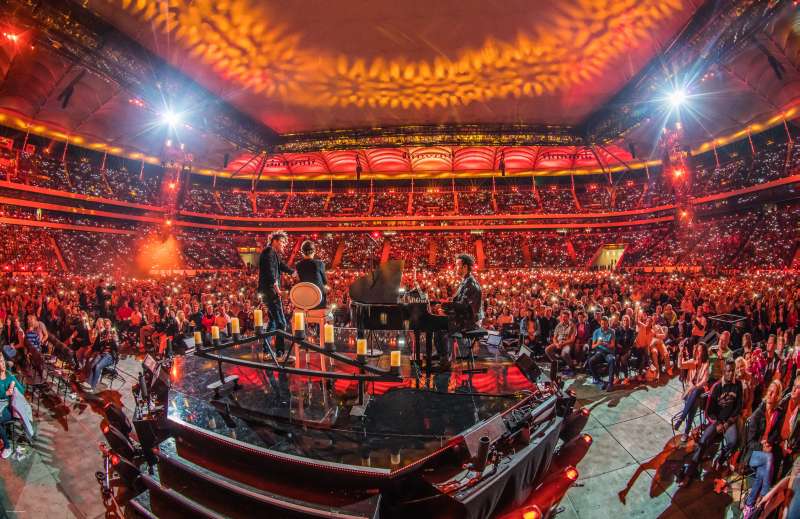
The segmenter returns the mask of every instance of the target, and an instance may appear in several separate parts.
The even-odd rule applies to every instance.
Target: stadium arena
[[[6,0],[0,2],[0,387],[0,507],[4,517],[251,518],[395,518],[406,517],[511,519],[637,517],[800,518],[800,4],[787,0],[646,0],[323,2],[140,0]]]

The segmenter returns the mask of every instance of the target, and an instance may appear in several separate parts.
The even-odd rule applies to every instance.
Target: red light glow
[[[537,506],[533,505],[534,506],[527,507],[522,511],[521,515],[522,519],[541,519],[543,516],[541,510]]]
[[[573,481],[577,480],[579,476],[579,474],[578,470],[574,467],[569,467],[565,472],[565,476],[569,479]]]

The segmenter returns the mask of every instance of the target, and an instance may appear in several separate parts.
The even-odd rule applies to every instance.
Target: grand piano
[[[359,331],[359,337],[364,337],[372,330],[393,330],[414,332],[414,355],[417,362],[421,360],[420,339],[423,332],[425,337],[425,346],[429,366],[431,355],[434,333],[448,331],[448,316],[431,313],[430,302],[425,294],[418,290],[406,291],[401,288],[404,260],[389,260],[371,273],[356,279],[349,288],[351,324]],[[449,308],[444,303],[443,308]]]

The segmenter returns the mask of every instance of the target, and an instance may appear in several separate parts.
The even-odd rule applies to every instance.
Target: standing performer
[[[321,302],[315,309],[325,308],[327,303],[326,299],[327,281],[324,262],[318,259],[314,259],[316,250],[314,242],[306,240],[301,244],[300,251],[304,257],[294,265],[301,282],[308,282],[317,286],[320,290],[322,294],[322,298]]]
[[[283,304],[280,297],[280,279],[281,273],[293,274],[294,272],[280,257],[289,241],[286,233],[282,231],[276,231],[270,235],[269,244],[261,253],[259,261],[259,278],[258,293],[262,296],[267,308],[269,319],[268,331],[279,329],[287,331],[287,322],[283,310]],[[279,336],[275,342],[277,356],[282,360],[285,354],[283,337]]]
[[[462,253],[456,257],[456,271],[461,281],[452,301],[444,305],[447,312],[448,326],[448,333],[446,337],[442,333],[437,333],[436,340],[436,346],[439,357],[440,370],[450,368],[449,355],[449,347],[452,340],[452,334],[466,332],[478,328],[483,318],[482,301],[482,292],[479,284],[472,274],[475,263],[474,259],[470,254]]]

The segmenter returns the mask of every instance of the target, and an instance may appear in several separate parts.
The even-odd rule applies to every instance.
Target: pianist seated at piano
[[[430,352],[434,342],[437,349],[440,369],[449,369],[449,344],[457,337],[462,348],[467,341],[462,334],[478,329],[483,318],[481,287],[472,275],[475,261],[470,254],[461,254],[456,259],[456,270],[461,280],[454,298],[431,307],[431,302],[425,294],[417,288],[407,292],[400,287],[403,267],[403,260],[389,260],[373,272],[356,279],[349,287],[351,321],[358,330],[359,337],[365,337],[370,330],[402,330],[414,332],[415,352],[419,361],[422,349],[421,334],[425,336],[425,351]]]
[[[461,281],[452,300],[435,309],[441,314],[443,309],[446,313],[447,325],[447,333],[438,332],[435,342],[439,359],[440,369],[448,369],[450,365],[450,346],[453,342],[454,335],[458,338],[459,348],[462,352],[467,348],[471,346],[463,336],[463,333],[478,329],[483,318],[482,301],[482,289],[472,273],[475,265],[475,259],[470,254],[462,253],[455,258],[455,270]]]

